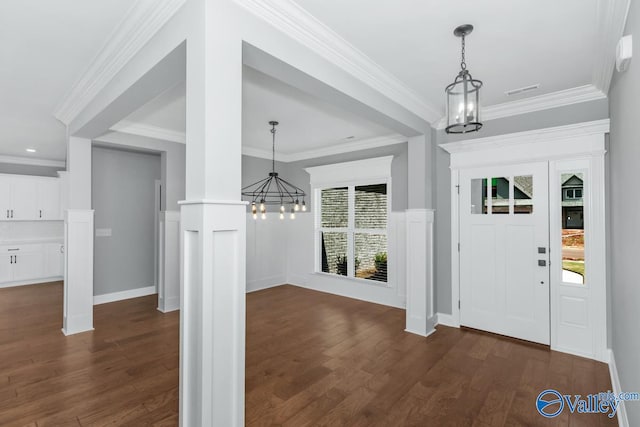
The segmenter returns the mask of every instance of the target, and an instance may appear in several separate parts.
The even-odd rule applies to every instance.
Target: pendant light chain
[[[276,134],[275,124],[272,124],[272,130],[271,128],[272,138],[272,172],[276,173],[275,172],[275,132]]]
[[[462,39],[461,42],[462,47],[461,52],[461,68],[463,71],[466,70],[465,51],[465,37],[464,35],[460,38]]]

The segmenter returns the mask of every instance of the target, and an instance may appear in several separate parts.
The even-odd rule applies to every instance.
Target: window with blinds
[[[386,283],[388,279],[387,268],[387,227],[390,202],[387,191],[387,183],[377,183],[375,184],[347,186],[319,189],[319,196],[319,221],[316,221],[320,247],[320,257],[319,264],[321,272]]]

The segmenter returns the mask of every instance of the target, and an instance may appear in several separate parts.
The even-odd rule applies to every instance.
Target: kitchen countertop
[[[44,238],[26,239],[22,239],[0,240],[0,245],[11,245],[32,244],[51,243],[55,243],[64,244],[64,237],[54,237],[52,238]]]

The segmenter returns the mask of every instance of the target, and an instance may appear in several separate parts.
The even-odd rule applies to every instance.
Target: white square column
[[[244,378],[245,372],[246,206],[241,200],[242,42],[237,4],[230,0],[193,0],[194,16],[186,46],[186,201],[180,202],[181,281],[180,392],[180,423],[181,427],[244,426]]]
[[[181,295],[181,327],[180,412],[183,426],[242,426],[244,419],[245,327],[245,304],[246,282],[245,264],[246,232],[246,204],[241,202],[198,201],[182,203],[181,239],[183,274],[183,283]]]
[[[93,330],[93,267],[94,245],[94,212],[91,208],[91,141],[83,138],[70,137],[68,142],[67,157],[67,172],[64,182],[66,187],[63,192],[64,196],[62,201],[65,214],[64,239],[65,243],[63,325],[62,332],[67,335]]]
[[[434,209],[407,209],[406,214],[406,255],[407,259],[406,268],[407,292],[406,315],[406,331],[420,335],[427,336],[435,331],[436,318],[434,310],[433,235]]]

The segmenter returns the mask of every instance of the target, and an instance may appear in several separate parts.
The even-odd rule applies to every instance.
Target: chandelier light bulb
[[[252,214],[254,214],[254,217],[257,212],[257,209],[256,204],[257,203],[253,202],[251,208]]]
[[[293,208],[291,208],[290,219],[293,219],[291,220],[295,219],[295,209]]]
[[[266,213],[263,212],[261,215],[261,219],[264,220],[266,220]]]
[[[281,205],[280,208],[280,212],[283,213],[285,212],[285,208],[284,205]]]
[[[252,214],[254,220],[257,220],[257,213],[254,212],[253,215]]]
[[[299,201],[297,200],[296,199],[294,209],[296,212],[300,210]]]
[[[284,218],[284,214],[282,211],[279,215],[280,220],[283,220]]]
[[[302,211],[305,212],[306,212],[307,209],[306,206],[304,199],[302,202]]]

